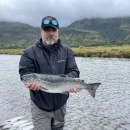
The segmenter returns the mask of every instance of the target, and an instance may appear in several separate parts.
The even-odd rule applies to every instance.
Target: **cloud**
[[[14,0],[4,0],[6,1],[0,0],[0,21],[14,21],[26,23],[33,26],[38,27],[40,27],[41,21],[42,18],[48,15],[50,15],[55,16],[58,20],[60,24],[60,27],[68,26],[70,24],[75,21],[80,20],[86,18],[91,18],[100,17],[104,18],[115,17],[123,17],[130,16],[130,0],[20,0],[22,1]]]

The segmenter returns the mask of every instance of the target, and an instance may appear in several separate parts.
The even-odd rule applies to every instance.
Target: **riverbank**
[[[73,51],[75,56],[80,57],[101,57],[116,58],[130,58],[130,47],[129,45],[125,45],[123,46],[103,46],[91,47],[87,47],[81,46],[78,48],[72,48]],[[17,55],[21,55],[23,50],[24,49],[0,49],[0,54],[4,54]]]
[[[78,48],[72,48],[72,49],[74,52],[75,56],[86,57],[101,57],[116,58],[130,58],[130,47],[129,45],[126,45],[122,46],[105,46],[89,47],[85,47],[81,46]]]

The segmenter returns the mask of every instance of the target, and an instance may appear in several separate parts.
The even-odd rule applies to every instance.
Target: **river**
[[[89,83],[96,82],[102,82],[96,92],[96,97],[92,98],[87,91],[83,90],[79,93],[71,93],[67,105],[67,112],[65,118],[66,122],[65,125],[64,130],[130,130],[130,59],[106,58],[88,58],[76,57],[76,61],[80,71],[80,78],[86,80],[84,81]],[[0,125],[4,120],[23,115],[27,118],[31,118],[30,106],[30,102],[29,91],[20,80],[19,77],[18,69],[20,57],[19,55],[0,55]]]

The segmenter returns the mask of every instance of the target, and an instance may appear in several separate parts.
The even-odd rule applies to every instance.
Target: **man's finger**
[[[76,94],[77,93],[77,89],[75,88],[73,88],[73,90]]]
[[[68,92],[72,92],[73,90],[73,88],[71,86],[68,91]]]
[[[30,89],[33,89],[31,90],[35,89],[36,83],[35,81],[30,87]]]
[[[79,78],[75,78],[73,79],[80,80],[80,78]]]
[[[32,83],[29,83],[25,85],[27,86],[25,87],[30,88],[32,85]]]
[[[39,90],[40,88],[39,84],[37,82],[37,89],[35,90]]]
[[[70,87],[68,91],[69,92],[76,92],[74,93],[80,92],[80,89],[78,89],[74,87]]]

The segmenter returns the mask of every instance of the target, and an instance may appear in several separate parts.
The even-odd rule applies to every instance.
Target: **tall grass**
[[[88,57],[106,57],[121,58],[130,58],[130,46],[126,45],[122,46],[111,46],[107,47],[105,46],[91,47],[87,47],[81,46],[78,48],[72,48],[73,51],[75,56]]]
[[[4,54],[17,55],[21,55],[23,50],[24,49],[0,49],[0,54]]]
[[[129,45],[125,45],[123,46],[103,46],[91,47],[87,47],[81,46],[78,48],[72,48],[73,51],[75,56],[86,57],[104,57],[119,58],[130,58],[130,47]],[[23,50],[24,49],[0,49],[0,54],[4,54],[17,55],[21,55]]]

